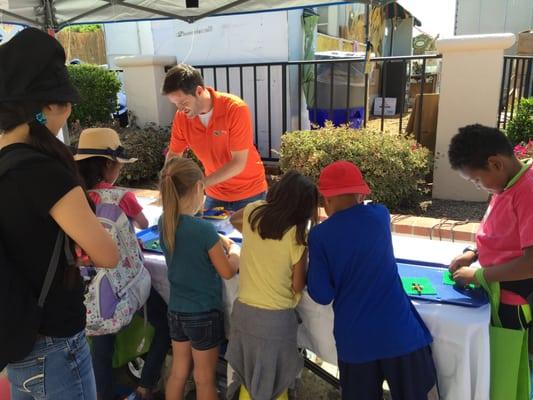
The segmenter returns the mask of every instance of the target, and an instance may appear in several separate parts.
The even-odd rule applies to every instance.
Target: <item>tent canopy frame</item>
[[[251,0],[233,0],[212,9],[206,10],[199,7],[188,7],[187,10],[197,8],[199,12],[195,15],[181,15],[177,12],[172,12],[156,8],[157,2],[154,2],[154,6],[146,6],[133,3],[127,0],[100,0],[106,3],[94,8],[89,8],[85,11],[77,15],[71,16],[67,19],[60,21],[57,17],[55,0],[37,0],[34,9],[35,20],[13,9],[0,7],[0,22],[39,27],[48,30],[58,31],[69,25],[78,24],[120,22],[121,18],[114,21],[98,21],[98,17],[95,21],[87,20],[87,17],[112,7],[117,6],[157,16],[157,18],[140,18],[135,20],[174,19],[189,23],[193,23],[211,16],[228,15],[228,11],[251,2]],[[332,5],[347,5],[357,3],[371,5],[383,5],[388,3],[395,2],[395,0],[335,0],[329,1],[311,0],[295,2],[293,7],[284,7],[278,8],[272,7],[272,11],[278,11],[299,8],[308,8]],[[248,11],[238,11],[234,14],[271,11],[271,9],[265,7],[260,9],[252,8]],[[186,0],[187,6],[192,2]],[[199,0],[200,5],[203,0]]]

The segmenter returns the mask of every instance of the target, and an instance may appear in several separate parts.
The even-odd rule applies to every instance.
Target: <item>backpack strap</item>
[[[0,158],[0,178],[9,171],[31,160],[46,160],[49,158],[33,149],[22,148],[13,151]],[[64,233],[60,228],[56,239],[52,256],[45,277],[38,301],[38,306],[42,309],[56,273],[62,248],[62,245],[65,237]]]
[[[111,188],[107,189],[93,189],[88,191],[97,194],[100,198],[100,202],[103,203],[114,204],[112,205],[120,206],[120,203],[127,192],[126,190],[117,188]]]
[[[38,301],[38,305],[41,309],[43,306],[51,286],[57,269],[62,248],[62,243],[65,237],[64,232],[60,229],[57,236],[53,252],[44,281]]]

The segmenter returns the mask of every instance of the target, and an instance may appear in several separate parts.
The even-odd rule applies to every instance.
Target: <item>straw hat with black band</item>
[[[74,159],[79,161],[93,157],[104,157],[120,163],[132,163],[137,161],[137,158],[128,158],[126,151],[122,146],[118,135],[115,130],[108,128],[90,128],[82,131],[80,135],[78,145]]]

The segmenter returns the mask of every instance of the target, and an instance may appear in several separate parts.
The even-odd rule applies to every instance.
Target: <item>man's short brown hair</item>
[[[170,69],[167,73],[162,88],[162,94],[166,95],[179,90],[188,95],[195,95],[197,87],[200,86],[204,87],[204,83],[203,78],[198,70],[187,64],[178,64]]]

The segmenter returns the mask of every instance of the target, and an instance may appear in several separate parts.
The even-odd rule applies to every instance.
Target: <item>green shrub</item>
[[[85,24],[81,25],[72,25],[65,28],[64,27],[64,31],[68,31],[76,33],[80,33],[97,32],[102,30],[102,26],[98,24]]]
[[[170,137],[170,130],[167,128],[162,128],[150,123],[143,129],[137,128],[123,128],[120,132],[121,140],[130,157],[138,158],[137,162],[125,166],[122,172],[118,184],[124,186],[131,186],[139,182],[147,180],[157,180],[159,173],[163,166],[165,158],[165,151],[168,145]]]
[[[103,123],[112,121],[112,114],[117,110],[117,94],[120,88],[121,84],[115,73],[95,65],[86,64],[80,65],[69,65],[68,68],[71,79],[74,85],[80,92],[82,99],[80,103],[74,105],[70,119],[70,123],[77,121],[86,126],[97,123]]]
[[[159,127],[153,124],[148,124],[143,128],[132,126],[122,128],[114,124],[95,124],[90,127],[109,127],[116,130],[119,134],[122,145],[126,150],[129,157],[138,158],[137,162],[125,165],[120,175],[117,185],[131,187],[141,184],[150,183],[157,183],[158,174],[164,164],[165,156],[165,151],[168,145],[170,137],[170,129]],[[84,127],[76,124],[72,127],[70,135],[71,145],[75,147],[77,144],[79,136]]]
[[[506,132],[510,140],[514,144],[518,144],[522,142],[527,143],[531,139],[533,139],[533,97],[521,99],[517,108],[516,113],[507,125]]]
[[[413,139],[395,134],[390,134],[368,129],[353,130],[345,126],[335,128],[331,123],[327,123],[325,127],[317,130],[309,131],[299,131],[286,134],[282,137],[280,156],[280,166],[283,172],[291,169],[295,169],[316,181],[322,169],[329,164],[338,160],[346,160],[354,162],[361,170],[372,191],[370,198],[375,201],[383,203],[392,209],[410,205],[417,199],[419,192],[419,184],[431,170],[432,161],[429,150],[417,145]]]

